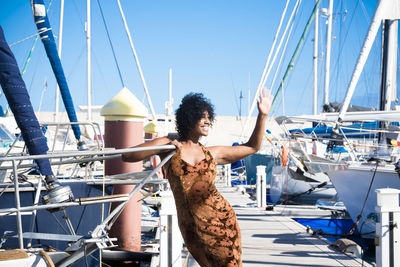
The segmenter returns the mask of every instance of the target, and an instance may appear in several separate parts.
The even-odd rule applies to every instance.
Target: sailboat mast
[[[338,116],[337,122],[341,123],[349,106],[352,96],[365,64],[374,41],[377,33],[379,29],[382,19],[384,19],[385,15],[388,11],[388,1],[384,0],[380,0],[376,9],[374,16],[370,25],[366,36],[356,65],[353,72],[352,78],[348,86],[347,92]]]
[[[167,134],[169,131],[170,133],[170,125],[169,120],[170,122],[170,117],[172,114],[173,108],[172,89],[172,68],[169,68],[169,72],[168,89],[168,99],[169,100],[165,101],[165,111],[164,130],[164,134]]]
[[[397,40],[397,21],[391,20],[384,20],[382,34],[383,41],[382,42],[382,55],[381,74],[380,97],[379,110],[385,111],[389,111],[391,109],[392,95],[392,90],[396,87],[392,85],[396,83],[396,80],[391,80],[397,76],[392,72],[396,72],[396,68],[397,46],[396,47]],[[389,122],[381,121],[379,123],[379,128],[386,128]],[[384,138],[385,134],[380,132],[378,141],[380,141]]]
[[[318,72],[318,29],[319,13],[319,9],[317,8],[315,13],[314,24],[314,40],[313,61],[313,115],[317,115],[317,104],[318,82],[317,78]]]
[[[388,63],[391,71],[390,76],[388,76],[390,80],[388,81],[389,87],[389,94],[387,94],[387,103],[389,103],[386,110],[390,110],[391,108],[391,103],[396,99],[397,93],[396,95],[397,89],[397,66],[398,62],[397,61],[398,57],[397,53],[398,49],[398,20],[392,20],[391,22],[390,33],[390,44],[389,50],[391,54],[389,56],[389,61]]]
[[[327,27],[326,46],[326,53],[325,72],[324,93],[324,105],[327,106],[329,105],[329,91],[330,71],[330,67],[331,49],[331,45],[332,25],[333,5],[333,0],[329,0],[328,13],[327,12],[328,19],[327,23],[328,23]]]
[[[131,35],[129,30],[121,4],[119,0],[117,0],[117,1],[121,15],[130,44],[135,60],[138,70],[141,79],[145,92],[148,102],[152,115],[154,121],[157,121],[156,115],[153,106],[148,89],[146,83],[137,54],[135,49]]]
[[[240,96],[239,97],[240,101],[239,104],[240,102],[239,107],[239,119],[241,119],[242,114],[241,110],[242,112],[242,99],[244,98],[241,90],[240,92]]]
[[[170,116],[172,115],[172,106],[173,102],[172,95],[172,68],[170,68],[169,71],[169,94],[168,101],[165,102],[166,113],[167,121],[169,117]]]
[[[293,69],[294,67],[294,63],[297,58],[297,57],[304,42],[306,35],[313,20],[317,10],[318,10],[321,0],[318,0],[315,5],[311,15],[308,20],[305,29],[304,29],[302,34],[289,63],[287,67],[281,82],[274,96],[274,98],[272,104],[273,105],[278,95],[281,91],[283,87],[285,84],[286,80]]]
[[[31,0],[32,9],[35,22],[36,26],[38,30],[47,55],[50,61],[51,66],[58,84],[60,88],[60,92],[63,100],[68,117],[71,122],[77,122],[77,118],[72,99],[65,76],[60,59],[58,55],[56,44],[47,14],[43,0]],[[80,130],[79,125],[74,124],[72,127],[76,139],[80,141],[81,134]]]
[[[64,6],[64,0],[61,0],[60,5],[60,18],[59,29],[58,48],[58,54],[61,61],[62,42],[63,32],[63,26]],[[59,119],[59,105],[60,89],[58,83],[56,85],[56,98],[55,109],[54,120],[56,123]]]
[[[172,70],[170,67],[169,72],[169,115],[168,113],[169,117],[172,113]]]
[[[383,45],[383,49],[384,53],[382,59],[382,74],[381,85],[380,106],[380,110],[384,110],[389,111],[391,108],[391,104],[395,96],[393,96],[393,92],[396,92],[396,76],[397,54],[397,33],[398,25],[397,21],[393,20],[385,20],[384,23]]]
[[[250,80],[250,73],[249,71],[248,78],[248,95],[247,110],[248,110],[247,115],[251,114],[250,113],[250,94],[251,96],[250,91],[251,91]]]
[[[87,87],[88,103],[87,120],[90,121],[92,120],[92,115],[91,108],[92,104],[91,93],[92,89],[91,86],[91,6],[90,4],[91,0],[87,0],[87,18],[86,29],[87,49]]]

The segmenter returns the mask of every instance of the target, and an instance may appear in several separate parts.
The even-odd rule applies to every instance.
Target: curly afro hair
[[[190,132],[195,126],[198,122],[203,116],[204,112],[207,111],[209,115],[211,125],[215,119],[214,108],[209,99],[205,98],[202,93],[194,93],[192,92],[183,97],[180,105],[175,113],[176,117],[176,128],[179,135],[179,139],[183,140],[187,140]]]

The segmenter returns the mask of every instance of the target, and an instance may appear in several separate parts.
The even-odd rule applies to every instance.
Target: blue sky
[[[202,92],[215,104],[217,115],[239,115],[239,96],[242,90],[242,115],[247,115],[249,90],[252,100],[259,81],[286,1],[267,0],[234,0],[172,1],[150,0],[146,1],[120,0],[128,23],[156,113],[164,113],[164,104],[168,96],[168,71],[172,67],[174,110],[185,94],[191,91]],[[332,75],[330,100],[342,102],[343,97],[377,1],[373,0],[356,1],[352,0],[336,0],[334,10],[335,15],[333,28]],[[86,45],[84,27],[86,16],[86,1],[68,0],[65,4],[62,61],[75,105],[87,105],[86,83]],[[122,87],[114,61],[100,14],[97,0],[92,0],[92,71],[93,105],[102,105],[112,98]],[[273,109],[274,116],[312,114],[312,62],[313,30],[312,26],[293,73],[285,88],[284,109],[279,98]],[[125,86],[147,105],[144,91],[128,41],[116,1],[99,0],[109,29]],[[40,98],[43,93],[42,111],[54,111],[55,81],[41,42],[37,42],[25,78],[35,110],[39,108]],[[1,0],[0,21],[9,45],[37,33],[31,12],[30,1],[22,0]],[[379,83],[378,48],[368,59],[370,67],[365,70],[352,104],[376,105],[376,96]],[[292,36],[278,76],[280,80],[312,10],[314,1],[303,0],[297,16]],[[22,69],[34,39],[32,38],[11,47]],[[53,0],[49,15],[54,34],[58,37],[60,0]],[[319,91],[323,92],[324,47],[321,43],[319,58]],[[320,17],[319,43],[325,42],[325,18]],[[327,7],[329,1],[323,0],[320,7]],[[48,89],[43,92],[43,84],[47,79]],[[317,106],[322,107],[322,92]],[[288,13],[296,2],[291,1]],[[277,89],[277,81],[271,91]]]

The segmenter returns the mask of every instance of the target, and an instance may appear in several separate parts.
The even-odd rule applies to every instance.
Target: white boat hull
[[[398,173],[394,169],[394,165],[380,166],[376,169],[376,164],[370,164],[366,165],[351,165],[347,167],[343,167],[336,170],[329,171],[328,174],[338,194],[339,199],[344,203],[349,214],[355,223],[359,214],[361,217],[358,227],[359,232],[367,238],[373,238],[375,229],[375,207],[377,204],[377,196],[375,190],[381,188],[391,188],[400,189],[400,178]]]

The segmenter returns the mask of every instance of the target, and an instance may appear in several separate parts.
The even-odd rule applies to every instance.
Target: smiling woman
[[[195,128],[196,124],[201,123],[201,121],[207,118],[208,120],[208,125],[211,126],[215,118],[214,108],[210,101],[204,97],[202,93],[189,93],[183,98],[181,103],[176,113],[176,122],[177,130],[181,140],[187,139],[191,131]]]
[[[206,148],[198,140],[203,136],[207,136],[209,128],[214,120],[214,112],[213,105],[201,93],[190,93],[184,97],[176,113],[176,123],[179,136],[177,140],[172,140],[166,137],[162,137],[138,146],[138,147],[161,145],[172,143],[177,147],[177,152],[170,160],[167,167],[167,175],[175,200],[178,217],[179,227],[188,250],[202,267],[225,266],[242,266],[241,253],[241,234],[234,210],[218,191],[214,183],[217,164],[229,164],[254,153],[259,150],[265,127],[265,119],[271,107],[272,99],[270,92],[266,91],[261,94],[258,103],[259,114],[257,120],[256,125],[248,142],[237,146],[214,146]],[[159,153],[161,157],[165,156],[160,150],[127,153],[122,156],[125,161],[138,161]]]

